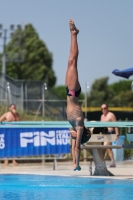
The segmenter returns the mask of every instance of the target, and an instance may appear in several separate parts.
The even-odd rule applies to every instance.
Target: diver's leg
[[[14,158],[12,161],[12,162],[14,165],[18,165],[18,164]]]
[[[116,167],[115,160],[114,159],[114,155],[112,149],[107,149],[107,151],[111,160],[110,168],[111,167]],[[111,145],[111,143],[109,142],[104,142],[105,147],[107,145]]]
[[[75,170],[81,170],[80,165],[79,167],[80,158],[81,148],[80,150],[81,139],[83,132],[83,127],[82,126],[78,126],[77,129],[77,135],[76,139],[75,154],[76,162],[76,166]]]
[[[4,159],[6,160],[4,162],[5,166],[7,166],[9,162],[8,163],[8,159]]]
[[[68,66],[66,74],[66,87],[67,85],[69,89],[72,90],[76,91],[77,90],[81,87],[80,86],[78,78],[78,72],[77,68],[78,52],[79,54],[78,48],[77,35],[79,32],[79,30],[75,27],[74,22],[71,18],[69,21],[69,22],[71,37],[70,53],[68,61]]]
[[[76,160],[75,153],[76,139],[72,139],[72,151],[73,165],[74,170],[76,166]]]

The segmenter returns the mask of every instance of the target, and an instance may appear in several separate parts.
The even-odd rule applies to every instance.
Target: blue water
[[[0,200],[45,200],[43,199],[54,200],[56,199],[61,200],[80,200],[78,199],[85,200],[133,200],[133,180],[124,180],[102,179],[97,178],[69,177],[55,176],[33,175],[14,175],[8,174],[10,175],[0,175]]]

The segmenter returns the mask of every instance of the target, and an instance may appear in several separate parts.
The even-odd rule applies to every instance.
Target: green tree
[[[114,95],[114,93],[112,89],[108,87],[108,80],[109,78],[107,77],[103,77],[105,78],[97,79],[96,79],[91,88],[88,98],[88,105],[93,106],[99,106],[103,103],[107,103],[108,104],[110,103],[112,98]]]
[[[133,81],[127,80],[122,80],[120,81],[109,85],[109,88],[113,90],[114,94],[114,96],[111,101],[112,105],[115,106],[133,106],[133,94],[131,90],[131,82]]]
[[[118,94],[119,95],[114,95],[114,97],[112,99],[112,105],[115,106],[121,106],[119,107],[124,106],[133,106],[133,93],[132,92],[128,90],[129,91],[124,91]]]
[[[131,82],[133,81],[127,80],[120,80],[120,81],[109,85],[109,88],[113,90],[116,95],[120,94],[122,92],[129,91],[130,90],[131,92]]]
[[[15,31],[11,40],[7,45],[6,48],[6,54],[14,61],[16,54],[18,57],[22,54],[22,50],[24,54],[24,61],[22,62],[7,62],[6,65],[6,74],[14,78],[21,79],[32,80],[36,80],[47,81],[47,82],[50,87],[55,85],[56,81],[56,78],[54,72],[52,68],[52,55],[48,50],[48,49],[44,43],[39,37],[36,31],[31,24],[27,24],[29,25],[26,25],[24,30],[18,29]],[[0,67],[1,69],[1,64]]]
[[[98,106],[102,104],[102,103],[106,103],[110,105],[108,106],[133,106],[133,94],[131,90],[131,81],[127,80],[120,81],[112,84],[108,85],[108,77],[103,77],[105,78],[97,79],[95,80],[91,88],[90,93],[88,99],[88,105],[93,106]]]

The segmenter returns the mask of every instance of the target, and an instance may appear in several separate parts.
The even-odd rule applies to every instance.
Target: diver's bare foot
[[[16,167],[18,164],[14,159],[12,162]]]
[[[70,31],[74,34],[78,34],[79,32],[79,31],[76,27],[73,20],[71,18],[69,21]]]

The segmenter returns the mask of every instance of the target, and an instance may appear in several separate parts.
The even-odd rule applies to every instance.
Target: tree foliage
[[[103,77],[105,78],[97,79],[96,79],[91,88],[88,99],[88,105],[93,106],[99,106],[103,103],[109,103],[110,99],[112,98],[114,93],[113,94],[113,90],[108,87],[108,79],[110,78],[106,77]]]
[[[127,80],[122,80],[124,81],[120,81],[116,83],[114,83],[110,85],[109,84],[109,88],[111,88],[114,92],[114,97],[112,98],[112,102],[113,106],[133,106],[133,94],[131,90],[131,82],[133,81]]]
[[[129,91],[130,90],[131,92],[131,82],[133,81],[127,80],[120,80],[120,81],[109,85],[109,89],[110,87],[114,92],[116,95],[117,95],[124,91]]]
[[[111,103],[112,103],[113,106],[119,106],[117,107],[121,106],[119,107],[126,106],[133,106],[133,93],[132,92],[128,90],[129,91],[123,91],[117,95],[114,96]]]
[[[36,80],[47,81],[48,85],[50,86],[54,86],[56,82],[56,78],[54,72],[52,68],[52,55],[48,50],[48,49],[44,43],[39,37],[36,31],[31,24],[27,24],[29,25],[26,25],[24,30],[18,29],[15,31],[11,40],[7,45],[6,48],[6,54],[8,55],[7,60],[9,56],[12,60],[11,61],[6,63],[6,73],[13,78],[31,80]],[[23,61],[22,54],[24,54],[24,59]]]
[[[133,94],[131,90],[131,81],[124,81],[126,80],[121,81],[108,85],[108,77],[103,77],[105,78],[96,79],[93,84],[90,91],[88,98],[88,105],[93,106],[99,106],[103,103],[106,103],[110,105],[108,106],[133,106]]]

